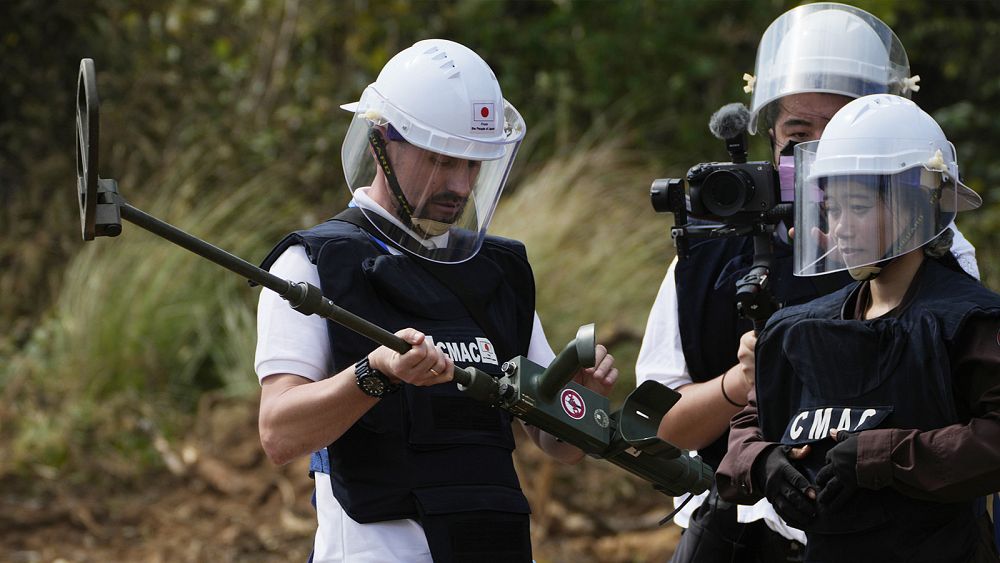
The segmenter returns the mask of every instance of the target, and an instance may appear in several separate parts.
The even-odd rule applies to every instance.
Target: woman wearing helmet
[[[736,309],[736,282],[749,272],[755,257],[752,237],[696,241],[689,246],[690,256],[670,265],[651,310],[636,368],[637,384],[651,378],[679,391],[683,397],[665,416],[660,427],[660,437],[681,447],[697,450],[707,462],[716,467],[726,451],[730,417],[742,409],[755,378],[754,343],[756,338],[750,320],[740,318]],[[749,131],[768,136],[778,170],[782,202],[794,200],[794,148],[796,143],[818,139],[834,114],[851,100],[873,93],[908,95],[918,89],[917,77],[911,77],[908,58],[899,39],[886,24],[865,10],[839,3],[819,2],[799,6],[774,19],[761,38],[757,52],[754,76],[747,75],[746,92],[751,94]],[[685,504],[674,520],[686,530],[672,560],[676,563],[726,560],[743,561],[800,560],[805,534],[782,520],[765,500],[748,507],[719,501],[716,493],[710,492]],[[774,238],[774,258],[769,280],[773,296],[784,305],[800,304],[845,286],[852,281],[846,272],[820,277],[799,278],[793,275],[793,252],[784,228],[779,225]],[[951,252],[967,272],[978,277],[975,250],[953,224],[954,240]]]
[[[476,53],[457,43],[437,39],[420,41],[392,58],[357,102],[343,107],[354,115],[341,151],[345,175],[352,197],[351,207],[328,222],[289,235],[270,254],[264,265],[283,278],[310,282],[340,306],[391,330],[413,346],[404,355],[380,346],[334,323],[298,314],[272,292],[263,290],[258,311],[258,343],[255,365],[262,387],[259,421],[262,445],[271,460],[281,464],[311,452],[318,525],[312,558],[315,562],[452,561],[531,561],[528,508],[510,456],[514,446],[510,415],[467,398],[451,381],[455,363],[498,376],[503,361],[520,354],[543,366],[554,358],[534,309],[534,280],[522,243],[485,235],[525,130],[522,118],[502,96],[494,73]],[[617,376],[612,357],[598,345],[596,368],[579,372],[577,381],[606,396]],[[583,452],[531,427],[526,431],[548,454],[570,463],[581,460]]]
[[[721,496],[740,503],[767,497],[785,520],[807,532],[806,561],[998,561],[984,508],[977,500],[1000,486],[1000,298],[962,270],[948,252],[952,233],[947,227],[958,211],[979,207],[980,197],[960,182],[956,151],[933,119],[907,99],[889,95],[873,95],[854,100],[835,114],[819,140],[796,146],[796,207],[795,275],[812,277],[846,270],[857,282],[807,304],[785,308],[772,317],[758,338],[755,401],[733,419],[728,452],[716,475]]]

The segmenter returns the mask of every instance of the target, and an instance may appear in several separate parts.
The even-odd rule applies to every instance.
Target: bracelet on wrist
[[[720,385],[722,394],[726,401],[735,407],[742,408],[747,406],[747,403],[741,404],[737,403],[730,398],[727,393],[725,387],[725,380],[728,370],[720,377]]]

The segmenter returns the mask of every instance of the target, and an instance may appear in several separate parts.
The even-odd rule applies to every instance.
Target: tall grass
[[[0,370],[0,474],[13,469],[93,466],[111,473],[129,473],[153,458],[147,446],[151,435],[175,433],[206,390],[245,396],[257,390],[252,364],[255,339],[254,292],[238,276],[125,222],[119,238],[97,240],[84,246],[66,266],[56,303],[17,353]],[[217,173],[212,155],[193,148],[165,161],[160,186],[138,207],[253,262],[286,231],[316,220],[308,206],[281,188],[289,173],[278,164],[251,177],[234,178],[232,187],[221,189],[212,184]],[[119,187],[127,199],[130,192],[127,181]]]

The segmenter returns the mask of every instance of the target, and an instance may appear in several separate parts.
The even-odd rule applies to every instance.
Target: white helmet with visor
[[[803,93],[832,93],[855,98],[878,93],[889,93],[909,96],[909,92],[918,90],[918,77],[909,78],[909,63],[903,46],[890,28],[876,17],[861,9],[838,3],[812,3],[795,8],[778,17],[765,31],[758,48],[754,76],[746,75],[748,92],[752,92],[750,109],[751,117],[748,129],[751,134],[768,128],[766,106],[785,96]]]
[[[480,56],[466,47],[448,40],[431,39],[418,42],[394,56],[383,68],[375,82],[366,88],[359,101],[340,107],[355,114],[344,141],[341,154],[346,180],[355,202],[372,224],[391,242],[414,255],[436,262],[455,263],[470,259],[479,250],[526,129],[519,112],[504,99],[494,73]]]
[[[982,204],[979,195],[960,182],[956,151],[933,118],[908,99],[888,94],[879,94],[852,100],[834,115],[819,140],[795,145],[796,182],[795,207],[794,273],[802,277],[848,270],[857,279],[867,279],[877,274],[881,264],[925,245],[946,230],[958,211],[973,209]]]

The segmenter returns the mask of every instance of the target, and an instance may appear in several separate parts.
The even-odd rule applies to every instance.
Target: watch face
[[[371,369],[367,359],[364,359],[355,365],[356,382],[360,389],[366,394],[373,397],[380,398],[397,390],[400,385],[393,385],[386,376],[375,370]]]
[[[378,377],[370,373],[361,379],[361,384],[364,390],[369,394],[373,396],[382,396],[385,392],[385,385]]]

